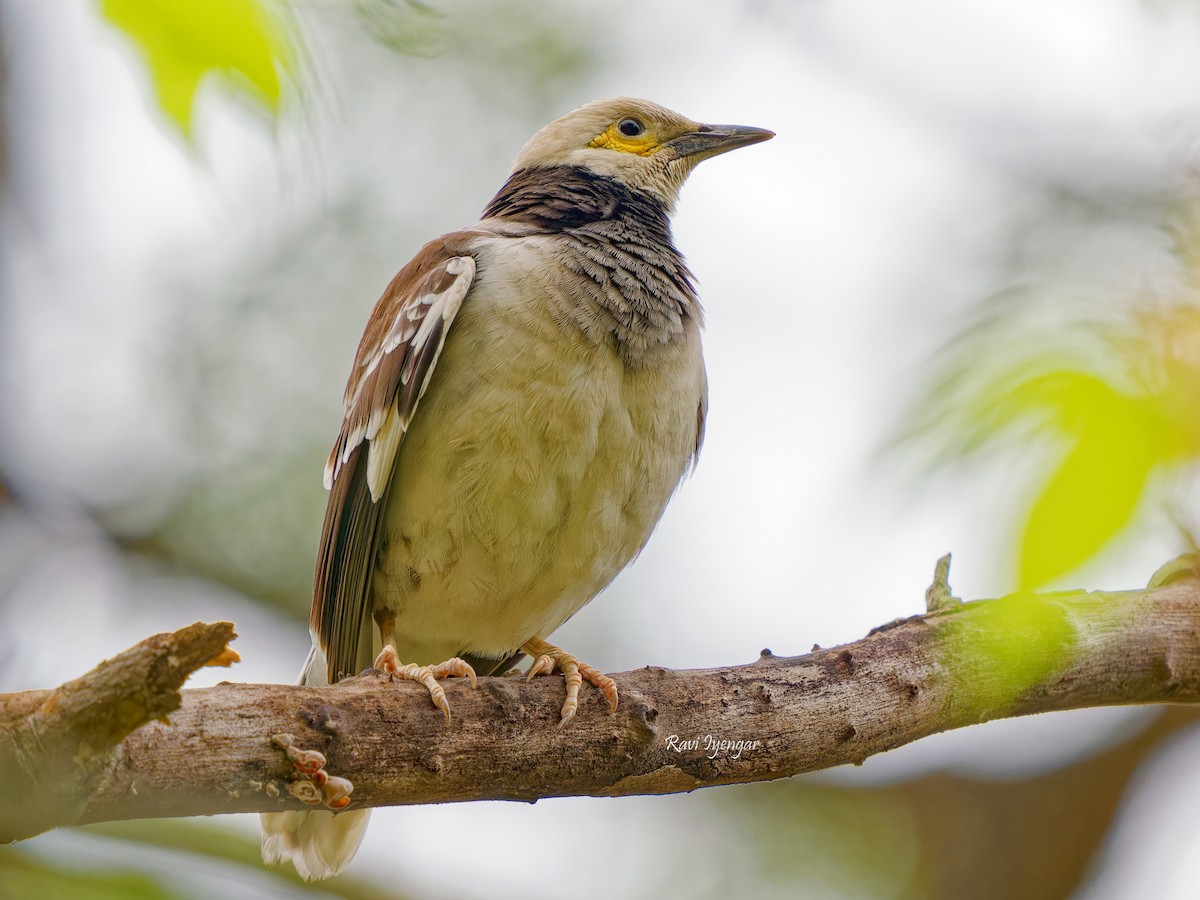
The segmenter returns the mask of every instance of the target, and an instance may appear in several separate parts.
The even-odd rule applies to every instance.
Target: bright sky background
[[[953,550],[952,586],[964,598],[996,596],[1013,587],[1002,553],[1015,528],[1014,488],[1030,473],[1019,466],[923,484],[878,453],[920,384],[921,366],[960,314],[997,289],[993,254],[1043,178],[1135,184],[1162,178],[1195,152],[1200,131],[1200,24],[1188,4],[1139,4],[1129,0],[945,0],[711,4],[622,0],[593,23],[590,3],[562,4],[603,33],[610,58],[568,104],[617,93],[648,97],[701,120],[771,127],[777,139],[703,165],[685,188],[675,237],[700,278],[712,406],[700,469],[678,494],[642,559],[556,637],[608,672],[643,666],[704,667],[752,661],[763,646],[788,655],[859,638],[874,625],[920,611],[935,559]],[[36,128],[35,157],[11,160],[18,196],[38,217],[3,223],[18,250],[2,272],[14,304],[0,319],[0,431],[7,465],[38,480],[48,498],[95,497],[196,464],[173,415],[155,415],[159,339],[187,298],[165,295],[175,274],[224,264],[262,229],[319,210],[365,170],[386,201],[428,211],[421,233],[380,236],[392,266],[363,274],[377,292],[424,239],[473,219],[540,118],[521,116],[478,138],[472,115],[489,100],[436,80],[436,67],[417,59],[402,62],[407,91],[374,89],[350,66],[324,73],[327,83],[308,119],[336,121],[272,137],[252,113],[209,95],[201,102],[198,150],[189,151],[154,119],[141,73],[89,4],[12,0],[4,18],[41,61],[38,108],[12,108],[8,121]],[[9,643],[0,647],[3,691],[60,683],[150,633],[220,616],[237,621],[242,666],[196,680],[291,681],[302,662],[308,637],[234,596],[193,584],[189,616],[154,604],[165,578],[129,571],[65,509],[60,522],[0,525],[0,564],[25,564]],[[671,830],[719,849],[720,833],[696,797],[413,808],[376,813],[357,867],[380,873],[397,866],[427,889],[462,889],[465,840],[479,895],[547,896],[595,853],[570,826],[586,817],[624,861],[589,886],[596,895],[632,895]],[[1086,900],[1193,897],[1199,859],[1193,788],[1194,734],[1144,771]],[[833,778],[885,780],[949,764],[1004,776],[1069,761],[1082,749],[1125,732],[1142,712],[1106,710],[1004,722],[930,739]],[[359,297],[330,296],[352,321],[319,347],[324,358],[296,367],[293,401],[333,411],[373,292]],[[1178,547],[1166,533],[1134,543],[1085,573],[1088,588],[1138,587]],[[1135,281],[1144,235],[1119,235],[1083,269]],[[237,430],[270,425],[231,409],[231,438],[215,452],[237,453]],[[536,833],[538,874],[516,866]],[[403,841],[412,832],[447,836],[419,850]],[[38,838],[49,847],[88,841],[66,832]],[[48,555],[40,528],[67,528]]]

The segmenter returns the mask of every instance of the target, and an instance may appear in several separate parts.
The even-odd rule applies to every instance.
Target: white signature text
[[[708,759],[712,759],[719,755],[727,755],[733,759],[737,759],[745,752],[757,751],[762,748],[762,742],[758,740],[736,740],[717,738],[711,735],[686,739],[681,738],[677,735],[671,734],[665,740],[666,747],[678,753],[682,753],[686,751],[699,751],[703,750]]]

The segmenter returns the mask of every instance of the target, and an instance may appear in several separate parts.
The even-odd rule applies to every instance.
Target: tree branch
[[[610,717],[599,695],[586,686],[579,716],[562,732],[555,727],[563,692],[561,678],[483,678],[476,692],[459,679],[445,683],[455,718],[447,728],[422,687],[369,673],[326,688],[228,683],[202,690],[174,691],[191,668],[228,659],[211,640],[229,625],[199,626],[150,639],[57,691],[0,696],[0,767],[5,803],[0,806],[0,842],[21,839],[52,827],[110,820],[304,808],[297,785],[307,785],[273,737],[288,732],[297,747],[321,751],[328,774],[352,780],[354,806],[582,795],[615,796],[679,792],[712,785],[773,779],[861,761],[930,734],[996,718],[1092,706],[1200,701],[1200,580],[1192,566],[1175,566],[1142,591],[1019,595],[969,603],[955,602],[940,564],[926,614],[894,622],[853,643],[792,658],[762,657],[748,665],[682,672],[649,667],[615,676],[621,689],[620,709]]]
[[[152,720],[163,720],[181,706],[181,686],[197,668],[212,665],[229,666],[239,658],[227,645],[236,636],[231,623],[195,624],[174,633],[153,636],[96,667],[91,672],[54,690],[0,695],[0,791],[7,799],[0,807],[0,839],[9,841],[77,820],[88,806],[96,786],[123,755],[122,740]]]

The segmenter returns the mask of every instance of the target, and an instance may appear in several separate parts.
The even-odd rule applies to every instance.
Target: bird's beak
[[[737,148],[765,141],[775,136],[774,132],[756,127],[729,125],[701,125],[695,130],[679,136],[667,142],[666,146],[673,151],[675,158],[687,158],[693,163]]]

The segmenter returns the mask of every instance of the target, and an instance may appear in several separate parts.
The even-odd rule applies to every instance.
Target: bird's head
[[[617,98],[590,102],[547,124],[524,146],[514,162],[513,173],[525,169],[567,165],[580,167],[600,175],[608,176],[659,199],[669,210],[674,208],[682,182],[700,161],[736,148],[770,139],[775,133],[764,129],[744,126],[700,124],[652,102],[631,98]]]

